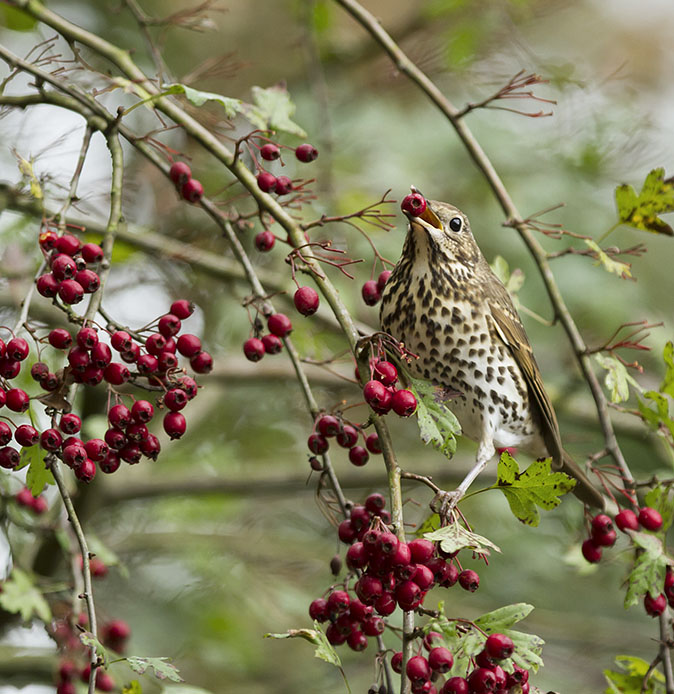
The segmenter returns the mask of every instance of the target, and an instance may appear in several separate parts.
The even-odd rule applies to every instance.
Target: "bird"
[[[451,397],[447,404],[459,421],[464,435],[478,443],[475,465],[454,492],[450,508],[464,495],[470,485],[500,449],[516,448],[538,459],[551,457],[553,470],[560,470],[577,480],[573,493],[586,504],[603,509],[604,499],[580,467],[563,448],[557,419],[529,340],[509,292],[490,267],[473,235],[468,217],[454,205],[425,198],[412,186],[413,206],[402,204],[409,223],[401,255],[383,290],[380,312],[380,327],[416,356],[408,366],[413,377],[429,381]]]

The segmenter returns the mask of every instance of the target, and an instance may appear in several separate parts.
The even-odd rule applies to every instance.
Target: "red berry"
[[[475,592],[479,586],[479,575],[475,571],[467,569],[459,573],[458,580],[460,585],[466,590],[470,592]]]
[[[601,560],[602,552],[601,548],[595,543],[593,539],[588,539],[583,542],[581,547],[582,553],[584,557],[588,562],[593,563],[597,563]]]
[[[209,352],[202,351],[190,359],[190,365],[194,372],[200,374],[206,374],[211,372],[213,367],[213,359]]]
[[[12,439],[12,431],[8,424],[4,421],[0,421],[0,446],[4,446],[8,444]],[[4,391],[0,390],[4,396]]]
[[[244,343],[243,348],[244,353],[247,359],[251,361],[256,362],[263,358],[265,351],[264,343],[259,338],[250,338]]]
[[[99,340],[97,331],[93,328],[89,327],[84,327],[79,330],[76,336],[77,345],[84,350],[90,350],[98,344]]]
[[[24,424],[17,427],[14,434],[15,439],[20,446],[29,447],[37,444],[40,439],[40,434],[32,425]]]
[[[174,184],[178,185],[182,185],[191,178],[191,169],[185,162],[177,161],[170,166],[169,175]]]
[[[317,421],[316,428],[321,435],[325,437],[332,437],[337,435],[340,430],[340,422],[338,418],[333,415],[325,414],[319,417]]]
[[[164,403],[167,408],[172,411],[178,411],[183,409],[187,403],[188,400],[187,395],[181,388],[173,388],[168,391],[164,397]]]
[[[148,436],[148,430],[145,424],[134,421],[126,427],[125,433],[128,440],[137,443]]]
[[[431,670],[442,674],[447,672],[452,668],[454,660],[452,653],[446,647],[437,647],[431,649],[428,656],[428,660]]]
[[[402,417],[409,417],[416,411],[417,405],[417,401],[415,395],[409,390],[402,389],[394,392],[392,396],[391,407],[395,413]]]
[[[65,234],[55,240],[55,249],[61,253],[71,256],[75,255],[82,245],[79,239],[71,234]]]
[[[75,476],[81,481],[87,483],[91,482],[95,476],[96,472],[96,464],[90,459],[86,457],[82,463],[74,468]]]
[[[340,590],[336,590],[330,594],[327,600],[327,606],[329,613],[335,613],[342,614],[348,610],[350,603],[350,597],[346,591]]]
[[[14,337],[6,344],[4,357],[15,361],[22,361],[29,355],[29,346],[26,339]]]
[[[43,449],[52,452],[57,450],[61,447],[62,441],[62,437],[58,430],[53,428],[51,428],[44,431],[40,436],[40,444]]]
[[[299,146],[295,149],[295,154],[297,159],[301,162],[305,163],[309,163],[315,160],[318,156],[318,151],[310,144],[306,143]]]
[[[265,349],[265,353],[272,354],[277,354],[281,352],[283,348],[283,344],[280,338],[275,335],[270,334],[262,337],[261,339]]]
[[[47,298],[53,298],[58,294],[59,282],[53,274],[52,272],[41,276],[37,279],[36,286],[39,294]]]
[[[445,683],[440,691],[440,694],[469,694],[470,690],[468,682],[465,678],[456,676],[448,679]]]
[[[104,433],[105,442],[112,450],[120,450],[126,445],[127,441],[125,433],[121,429],[111,428]]]
[[[112,346],[116,351],[121,352],[129,351],[133,345],[133,341],[131,336],[125,331],[117,331],[112,334],[111,338],[111,342]]]
[[[350,521],[348,519],[341,522],[338,527],[338,536],[341,542],[349,544],[356,538],[357,532],[354,528]]]
[[[160,355],[165,349],[167,342],[166,338],[160,333],[153,333],[147,338],[145,346],[148,352],[149,353],[157,357],[161,356]]]
[[[425,591],[431,588],[434,582],[434,572],[426,566],[422,564],[418,564],[413,575],[411,576],[411,580],[419,586],[422,591]]]
[[[392,273],[390,270],[383,270],[379,275],[377,281],[377,286],[381,294],[388,280]]]
[[[397,381],[398,377],[397,369],[391,362],[385,361],[380,361],[375,363],[373,369],[373,378],[387,386],[391,386]]]
[[[327,621],[329,617],[329,612],[327,608],[327,601],[321,597],[311,602],[309,609],[309,614],[312,620],[323,622]]]
[[[345,560],[348,568],[352,570],[365,568],[369,560],[369,556],[365,546],[362,542],[354,542],[347,551]]]
[[[89,269],[84,269],[77,272],[74,279],[83,289],[84,293],[89,294],[95,293],[100,287],[100,278],[97,273]]]
[[[370,380],[365,385],[363,389],[363,395],[367,403],[373,408],[382,409],[390,402],[392,397],[390,392],[379,380]]]
[[[68,349],[72,344],[72,338],[69,332],[64,329],[58,328],[50,331],[48,338],[49,344],[58,349]]]
[[[385,592],[375,600],[374,607],[377,613],[382,616],[388,616],[394,612],[397,607],[397,603],[394,594],[389,592]]]
[[[87,263],[93,264],[99,262],[103,259],[104,255],[102,248],[98,245],[94,243],[87,243],[82,246],[81,251],[82,257],[85,261]]]
[[[404,198],[401,204],[402,211],[411,216],[420,216],[426,209],[426,201],[422,195],[418,193],[411,193]]]
[[[177,349],[180,354],[189,358],[194,356],[200,352],[202,348],[201,340],[196,335],[188,334],[182,334],[177,341]]]
[[[295,293],[293,299],[296,308],[302,315],[307,316],[313,315],[317,311],[319,304],[319,298],[317,293],[312,287],[304,286],[298,289]]]
[[[5,357],[0,359],[0,376],[8,380],[15,378],[19,373],[21,369],[21,363],[16,361],[11,360]]]
[[[406,611],[414,609],[421,603],[422,596],[422,592],[417,584],[410,580],[405,580],[397,584],[395,591],[395,597],[401,608]]]
[[[156,460],[161,450],[161,446],[157,437],[153,434],[148,434],[146,438],[142,439],[139,444],[140,449],[143,455],[153,460]]]
[[[661,514],[657,510],[650,507],[644,507],[640,509],[638,517],[639,522],[646,530],[655,531],[659,530],[662,526],[663,522]]]
[[[81,430],[82,422],[79,416],[73,413],[71,413],[62,415],[59,425],[60,430],[64,433],[70,435],[76,434]]]
[[[365,503],[365,508],[372,514],[376,515],[386,506],[386,502],[385,498],[382,494],[378,493],[372,493],[366,498]]]
[[[120,449],[118,454],[120,458],[131,465],[136,464],[140,461],[142,454],[140,448],[137,444],[133,443],[128,443],[121,449]],[[141,425],[133,425],[136,426],[143,426]]]
[[[76,688],[72,681],[66,680],[61,680],[57,685],[56,690],[56,694],[76,694]]]
[[[68,361],[72,369],[77,372],[83,373],[90,362],[90,357],[88,351],[79,347],[73,347],[68,354]]]
[[[112,426],[120,430],[124,430],[132,421],[132,417],[130,409],[122,404],[117,404],[110,408],[108,415],[108,420],[111,425]]]
[[[424,681],[430,679],[431,671],[428,661],[425,657],[418,655],[419,656],[414,656],[408,660],[406,667],[406,673],[408,677],[413,683],[417,681]]]
[[[278,196],[285,195],[289,193],[293,190],[293,184],[291,179],[286,176],[282,175],[277,177],[276,182],[276,186],[275,191]]]
[[[383,588],[381,580],[374,576],[364,573],[358,580],[354,586],[354,590],[359,599],[365,604],[369,605],[373,604],[376,600],[383,592]]]
[[[183,183],[181,187],[181,196],[190,203],[197,203],[203,196],[204,191],[202,184],[197,179],[191,178]]]
[[[271,143],[267,143],[260,148],[260,154],[262,158],[268,161],[272,161],[278,159],[280,156],[280,151],[279,147]]]
[[[14,469],[20,464],[20,455],[17,450],[8,446],[0,448],[0,467],[7,469]]]
[[[638,530],[639,526],[639,521],[635,512],[630,509],[622,509],[614,518],[616,525],[623,533],[627,530]]]
[[[154,355],[145,354],[137,358],[137,364],[138,370],[141,374],[146,375],[154,373],[159,369],[159,360]]]
[[[292,324],[289,318],[284,314],[280,313],[276,313],[269,316],[267,320],[267,325],[270,332],[271,333],[281,338],[288,336],[292,330]]]
[[[490,658],[497,660],[502,660],[511,657],[514,651],[514,644],[511,638],[506,635],[498,633],[494,633],[489,636],[485,643],[485,649]]]
[[[423,646],[425,650],[429,651],[438,646],[433,645],[442,643],[443,639],[442,635],[438,632],[430,632],[424,636],[423,641]]]
[[[366,437],[366,447],[369,452],[375,454],[381,454],[382,450],[380,444],[378,434],[374,432]]]
[[[107,344],[99,342],[91,351],[90,354],[91,363],[96,367],[103,370],[111,361],[112,355],[111,349]]]
[[[72,305],[79,303],[83,299],[84,293],[83,287],[76,280],[68,279],[60,283],[58,291],[58,295],[65,304]]]
[[[179,318],[172,314],[166,314],[159,319],[158,326],[159,331],[167,340],[178,333],[181,328],[181,322]]]
[[[191,302],[185,299],[180,299],[182,300],[177,300],[172,303],[170,309],[170,313],[176,316],[180,319],[183,320],[191,316],[195,309],[195,305]]]
[[[337,443],[344,448],[352,448],[358,440],[358,432],[356,428],[349,424],[344,424],[342,428],[338,433],[336,437]]]
[[[309,436],[307,443],[309,450],[313,453],[317,455],[321,455],[328,451],[329,445],[327,440],[320,434],[314,433]]]
[[[52,273],[56,279],[60,282],[64,280],[74,278],[77,271],[77,265],[75,260],[67,254],[56,254],[51,261],[51,267]]]
[[[19,388],[14,388],[6,391],[6,406],[11,410],[15,412],[22,413],[28,410],[30,400],[28,394],[23,390]]]
[[[592,540],[597,546],[602,547],[610,547],[614,545],[617,538],[617,534],[615,530],[612,529],[607,532],[602,534],[597,534],[593,533]]]
[[[270,251],[273,247],[275,243],[276,239],[274,235],[271,231],[266,230],[259,233],[255,236],[254,242],[257,249],[262,252],[266,252]]]
[[[138,400],[132,405],[131,412],[132,418],[137,422],[142,423],[146,423],[150,421],[154,414],[154,407],[149,401],[143,400]]]
[[[128,381],[130,377],[130,373],[128,368],[122,364],[112,362],[104,370],[104,379],[112,385],[120,385]]]
[[[414,563],[425,564],[431,560],[435,554],[435,544],[429,540],[422,538],[418,538],[407,543],[411,553],[411,561]]]
[[[367,463],[369,459],[369,455],[366,449],[361,446],[353,446],[349,451],[349,459],[352,464],[359,467],[363,466]]]
[[[276,177],[272,174],[266,171],[261,171],[257,176],[256,180],[259,188],[264,192],[269,193],[273,192],[276,188]]]
[[[169,412],[164,417],[163,424],[164,429],[171,439],[178,439],[186,432],[186,421],[184,416],[179,412]]]
[[[397,652],[392,655],[391,661],[391,667],[395,673],[400,674],[402,671],[403,652]]]
[[[93,461],[99,463],[106,459],[109,452],[109,448],[105,441],[98,439],[91,439],[84,444],[84,446],[87,456]]]
[[[364,283],[361,290],[363,300],[367,306],[373,306],[377,304],[381,298],[381,294],[378,288],[376,281],[370,280]]]
[[[340,645],[345,643],[347,637],[338,630],[335,624],[330,624],[326,630],[326,637],[330,644],[335,645]]]
[[[656,617],[660,615],[665,611],[667,604],[667,597],[662,593],[653,599],[651,593],[647,593],[644,598],[644,607],[647,614],[653,617]]]
[[[58,236],[55,232],[46,230],[39,235],[39,244],[42,249],[46,251],[53,250]]]
[[[495,690],[496,684],[496,677],[493,670],[481,667],[472,671],[468,678],[469,691],[473,694],[487,694]]]
[[[593,517],[591,524],[591,531],[592,535],[601,535],[606,533],[613,529],[613,523],[609,515],[601,513]]]
[[[385,629],[385,622],[380,617],[372,616],[362,621],[362,628],[364,633],[369,636],[377,636],[383,633]]]
[[[358,652],[362,651],[366,649],[368,644],[368,640],[365,634],[358,630],[354,630],[348,635],[347,639],[347,643],[350,648],[355,651]]]

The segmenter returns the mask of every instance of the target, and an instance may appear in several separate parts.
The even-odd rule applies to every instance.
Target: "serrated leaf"
[[[663,591],[666,568],[674,564],[673,560],[665,554],[662,540],[655,535],[636,531],[629,531],[630,536],[634,542],[642,551],[638,553],[634,566],[627,579],[628,586],[624,603],[625,608],[637,604],[648,591],[655,597]]]
[[[85,631],[79,634],[80,641],[87,647],[94,650],[97,656],[103,664],[103,667],[107,668],[110,658],[107,649],[91,632]]]
[[[492,549],[498,552],[501,552],[500,548],[486,538],[476,533],[469,531],[458,522],[454,522],[437,530],[425,534],[424,537],[429,540],[435,542],[439,542],[442,550],[448,553],[453,553],[463,549],[469,549],[476,554],[485,556],[489,556]]]
[[[560,497],[572,490],[575,485],[576,481],[562,472],[551,472],[551,458],[533,462],[524,472],[520,473],[518,464],[505,450],[501,455],[497,472],[497,481],[491,488],[500,489],[506,497],[512,512],[519,521],[531,526],[537,526],[540,520],[537,506],[549,511],[557,506],[561,501]]]
[[[602,368],[607,370],[604,381],[607,389],[610,393],[612,403],[618,403],[626,401],[629,397],[629,384],[638,390],[641,390],[640,386],[628,372],[624,364],[614,357],[609,355],[597,354],[595,358]]]
[[[28,622],[34,615],[46,623],[51,620],[51,610],[39,589],[35,585],[29,575],[17,567],[14,567],[8,579],[2,583],[2,592],[0,592],[0,606],[6,611],[13,614],[19,614],[24,622]]]
[[[314,652],[314,656],[337,667],[341,668],[341,661],[336,651],[323,632],[320,628],[318,622],[314,622],[314,629],[291,629],[283,633],[266,633],[263,638],[285,639],[288,638],[301,638],[308,641],[317,647]]]
[[[498,633],[510,628],[515,624],[525,619],[533,610],[535,606],[525,603],[514,603],[516,604],[507,605],[487,613],[477,618],[474,623],[488,633]]]
[[[253,96],[254,104],[243,104],[243,111],[247,119],[254,125],[263,130],[283,131],[304,138],[308,135],[298,124],[291,120],[291,116],[295,113],[296,107],[284,85],[277,85],[267,88],[252,86],[251,91]]]
[[[674,398],[674,344],[672,341],[668,341],[665,346],[663,352],[663,357],[666,368],[664,379],[659,389],[662,393],[669,395]]]
[[[674,504],[670,495],[672,489],[671,485],[665,485],[659,484],[649,491],[644,498],[644,505],[655,509],[661,514],[663,522],[662,528],[658,532],[662,534],[666,533],[674,520]]]
[[[417,421],[422,441],[426,444],[430,444],[449,458],[453,456],[457,446],[456,436],[461,433],[461,427],[456,417],[445,404],[441,396],[441,390],[428,381],[410,378],[409,389],[414,393],[417,400]]]
[[[122,694],[142,694],[142,687],[140,683],[136,680],[132,680],[132,681],[122,687]]]
[[[665,677],[657,668],[651,668],[651,664],[640,658],[624,655],[620,655],[615,658],[616,665],[620,668],[620,671],[604,670],[603,673],[609,685],[604,694],[665,694]],[[643,688],[644,678],[650,670],[650,675],[645,688]]]
[[[584,239],[585,244],[596,254],[597,261],[594,265],[601,265],[609,272],[617,275],[623,279],[631,278],[632,277],[630,264],[617,261],[612,258],[605,252],[604,252],[596,242],[590,239]]]
[[[26,477],[26,485],[31,491],[34,496],[38,496],[43,490],[46,485],[53,485],[55,482],[51,471],[46,468],[45,462],[46,452],[39,445],[28,447],[24,447],[21,451],[21,460],[18,468],[29,466]]]
[[[161,86],[163,90],[161,96],[166,95],[182,94],[194,105],[199,107],[208,102],[213,101],[220,103],[223,107],[227,118],[232,119],[239,113],[243,112],[243,102],[239,99],[223,96],[215,93],[200,91],[179,83],[172,83]]]
[[[180,676],[178,669],[165,657],[139,657],[129,656],[124,659],[133,671],[144,675],[149,668],[152,674],[158,679],[163,680],[167,679],[173,682],[182,682],[184,681]]]
[[[637,401],[639,412],[646,423],[655,431],[662,434],[661,428],[664,426],[668,429],[673,439],[674,437],[674,421],[669,414],[669,403],[665,396],[655,391],[648,391],[644,393],[644,397],[652,401],[655,406],[655,410],[637,397]]]
[[[632,186],[626,184],[616,187],[615,195],[619,218],[620,222],[645,231],[674,236],[674,230],[658,216],[661,214],[674,212],[674,182],[671,178],[665,180],[664,168],[656,168],[649,173],[638,196]]]

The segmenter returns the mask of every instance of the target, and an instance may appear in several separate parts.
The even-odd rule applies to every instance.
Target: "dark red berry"
[[[494,633],[489,636],[485,643],[485,649],[491,659],[502,660],[511,657],[514,651],[514,644],[511,638],[506,635],[498,633]]]
[[[105,459],[109,452],[109,448],[105,441],[98,439],[91,439],[84,443],[85,450],[88,457],[95,462],[99,463]]]
[[[125,331],[117,331],[111,335],[111,342],[112,346],[116,351],[121,352],[129,351],[132,347],[133,343],[132,337]]]
[[[265,349],[265,353],[270,354],[277,354],[281,352],[283,348],[283,343],[280,338],[275,335],[270,334],[264,335],[261,339]]]
[[[17,450],[8,446],[0,448],[0,467],[7,469],[14,469],[20,464],[20,455]]]
[[[79,303],[83,299],[84,293],[83,287],[76,280],[66,279],[59,284],[58,295],[65,304],[72,305]]]
[[[177,335],[181,328],[181,322],[179,318],[172,314],[166,314],[159,319],[158,324],[158,331],[168,340],[171,336]]]
[[[384,616],[388,616],[394,612],[397,607],[397,603],[394,594],[389,592],[385,592],[375,600],[374,607],[378,615]]]
[[[161,450],[161,446],[158,438],[153,434],[148,434],[146,438],[142,439],[139,444],[140,449],[143,455],[153,460],[156,460]]]
[[[321,435],[325,437],[332,437],[337,435],[340,430],[340,422],[338,418],[333,415],[325,414],[319,417],[316,424],[316,428]]]
[[[419,586],[422,591],[425,591],[431,588],[435,580],[433,570],[422,564],[417,564],[413,575],[411,576],[411,580]]]
[[[154,373],[159,370],[159,360],[154,355],[145,354],[138,357],[137,361],[137,365],[139,373],[146,375]]]
[[[112,450],[121,450],[127,442],[126,434],[121,429],[111,428],[104,433],[105,442]]]
[[[417,405],[417,401],[415,395],[409,390],[402,389],[394,392],[392,396],[391,407],[396,414],[403,417],[409,417],[416,411]]]
[[[348,635],[347,640],[347,645],[353,650],[357,652],[361,652],[367,648],[368,642],[367,636],[362,632],[358,630],[354,630]]]
[[[95,476],[96,472],[96,464],[90,459],[85,457],[85,460],[78,466],[74,468],[75,476],[81,481],[87,483],[91,482]]]
[[[87,350],[91,350],[98,344],[99,340],[98,333],[94,328],[88,327],[84,327],[79,330],[76,336],[77,345],[82,349]]]
[[[72,347],[68,354],[68,361],[72,369],[82,374],[90,362],[90,356],[88,351],[80,347]]]
[[[183,320],[191,316],[194,311],[195,307],[193,303],[185,299],[180,299],[182,300],[177,300],[172,303],[170,309],[170,313],[176,315],[179,319]]]
[[[178,185],[182,185],[191,178],[191,169],[185,162],[177,161],[170,166],[169,175],[174,184]]]
[[[197,203],[203,196],[204,191],[202,184],[197,179],[191,178],[183,183],[181,187],[181,196],[190,203]]]
[[[344,448],[351,448],[358,440],[358,432],[356,428],[349,424],[344,424],[342,428],[338,433],[336,437],[337,443]]]
[[[63,447],[63,462],[70,467],[74,469],[80,466],[87,458],[86,449],[81,445],[77,443],[72,443]]]
[[[120,385],[128,381],[130,377],[130,373],[128,368],[122,364],[113,362],[108,365],[104,370],[104,379],[112,385]]]
[[[440,691],[440,694],[470,694],[470,688],[467,680],[462,677],[456,676],[448,679],[445,683]]]
[[[475,571],[468,569],[469,570],[464,570],[459,573],[458,580],[459,584],[466,590],[470,592],[474,592],[478,589],[479,585],[479,575]]]
[[[411,193],[404,198],[401,204],[402,211],[411,216],[420,216],[426,209],[426,201],[422,195],[418,193]]]
[[[428,655],[428,662],[431,670],[442,674],[447,672],[452,668],[454,660],[452,653],[446,647],[437,647],[431,649]]]
[[[380,292],[382,292],[388,280],[392,273],[390,270],[383,270],[379,275],[377,281],[377,286]]]
[[[305,163],[309,163],[315,160],[318,156],[318,152],[316,148],[310,144],[306,143],[299,146],[295,149],[295,154],[297,159],[301,162]]]
[[[267,325],[270,333],[284,339],[292,330],[292,324],[289,318],[284,314],[280,313],[276,313],[269,316],[267,320]]]
[[[369,454],[366,449],[361,446],[353,446],[349,451],[349,459],[352,464],[359,467],[364,465],[368,462],[369,458]]]
[[[493,670],[481,667],[472,671],[468,678],[469,691],[473,694],[487,694],[495,690],[496,684],[496,677]]]
[[[347,637],[338,630],[335,624],[330,624],[326,630],[326,637],[329,643],[333,645],[340,645],[345,643]]]
[[[276,182],[276,186],[275,190],[276,194],[280,196],[285,195],[293,191],[293,184],[291,179],[285,175],[277,176]]]
[[[317,293],[312,287],[304,286],[298,289],[295,293],[293,299],[295,306],[299,313],[305,316],[313,315],[317,311],[319,304],[319,298]]]
[[[198,392],[198,386],[195,380],[188,376],[183,376],[178,381],[180,385],[187,395],[190,400],[196,396]]]
[[[190,365],[194,372],[200,374],[206,374],[211,372],[213,367],[213,359],[210,353],[205,351],[201,351],[190,359]]]
[[[327,606],[329,613],[335,613],[342,614],[348,610],[350,603],[350,598],[348,592],[341,590],[336,590],[330,594],[327,600]]]
[[[373,306],[377,304],[381,298],[381,294],[376,282],[373,280],[369,280],[364,283],[361,290],[362,297],[366,305]]]
[[[372,637],[382,634],[385,629],[385,623],[379,616],[371,616],[362,621],[362,629],[365,634]]]
[[[308,449],[313,453],[317,455],[321,455],[328,451],[329,445],[327,439],[320,434],[315,433],[310,435],[307,441]]]
[[[327,621],[329,617],[329,612],[327,608],[327,600],[320,598],[313,600],[309,607],[309,614],[312,620],[323,622]]]
[[[16,361],[22,361],[29,355],[29,346],[25,339],[18,337],[14,337],[6,345],[4,357]]]
[[[272,174],[266,171],[261,171],[256,178],[258,186],[263,192],[270,193],[275,191],[276,187],[276,177]]]
[[[348,568],[352,570],[365,568],[369,560],[369,555],[366,550],[365,545],[361,542],[354,542],[347,551],[345,560]]]
[[[39,294],[47,298],[52,298],[58,295],[59,282],[53,274],[52,272],[41,276],[37,279],[36,286]]]
[[[132,423],[128,425],[125,431],[128,440],[137,443],[147,437],[149,432],[145,424],[133,421]]]
[[[613,529],[613,522],[609,515],[601,513],[593,517],[591,524],[591,530],[593,537],[595,534],[600,535],[604,534]]]
[[[51,266],[52,273],[56,279],[60,282],[65,280],[74,278],[77,271],[77,265],[75,260],[67,254],[59,254],[52,257]]]
[[[95,293],[100,287],[100,278],[97,273],[89,269],[84,269],[77,272],[74,279],[83,289],[84,293],[89,294]]]
[[[395,597],[401,608],[406,611],[414,609],[420,604],[422,597],[422,592],[418,585],[411,580],[405,580],[397,584],[395,591]]]
[[[149,422],[152,418],[154,414],[154,407],[148,400],[138,400],[132,405],[131,412],[132,417],[136,422],[145,423]]]
[[[602,552],[601,548],[595,543],[593,539],[587,539],[582,543],[581,550],[584,557],[588,562],[593,563],[597,563],[601,560]]]
[[[414,563],[425,564],[431,560],[435,553],[435,544],[429,540],[422,538],[418,538],[409,542],[408,544],[411,554],[411,561]]]
[[[622,509],[615,517],[615,524],[623,533],[627,530],[638,530],[639,526],[639,521],[635,512],[630,509]]]
[[[263,358],[265,351],[264,343],[259,338],[250,338],[243,344],[243,350],[247,359],[251,361],[256,362]]]
[[[254,241],[256,247],[259,251],[263,252],[267,252],[271,250],[275,244],[276,239],[273,233],[269,230],[265,230],[260,232],[255,236]]]
[[[597,534],[593,532],[592,540],[597,546],[602,547],[610,547],[614,545],[617,538],[617,533],[613,528],[607,532],[602,534]]]
[[[260,148],[260,154],[262,158],[268,161],[272,161],[278,159],[280,156],[280,151],[279,147],[271,143],[267,143]]]
[[[48,338],[49,344],[58,349],[66,349],[70,347],[73,341],[71,335],[66,329],[57,328],[50,331]]]
[[[108,415],[108,420],[111,425],[112,426],[118,429],[123,430],[131,423],[132,419],[131,411],[124,404],[117,404],[110,408]]]
[[[386,502],[385,498],[382,494],[378,493],[371,493],[366,499],[364,504],[366,509],[372,514],[376,515],[386,506]]]
[[[53,250],[58,236],[55,232],[47,230],[43,232],[39,235],[39,244],[42,249],[46,251]]]
[[[100,369],[104,369],[111,361],[112,355],[111,349],[107,344],[99,342],[98,344],[94,346],[90,353],[91,364]]]
[[[373,368],[373,378],[387,386],[391,386],[397,381],[398,377],[397,369],[391,362],[385,361],[378,361]]]
[[[82,246],[81,251],[82,257],[86,263],[94,264],[99,262],[103,259],[104,255],[102,248],[98,245],[94,243],[87,243]]]
[[[6,391],[6,406],[11,410],[15,412],[22,413],[28,410],[30,399],[28,395],[24,390],[18,388],[14,388]]]
[[[348,519],[341,522],[338,527],[338,536],[341,541],[349,545],[356,538],[357,532],[352,525]]]
[[[153,333],[147,338],[145,346],[148,352],[149,353],[157,357],[161,356],[160,355],[165,349],[167,342],[166,338],[160,333]]]
[[[398,674],[402,673],[402,669],[403,653],[401,652],[397,652],[392,655],[391,661],[391,669]]]
[[[79,239],[71,234],[65,234],[55,240],[55,249],[61,253],[71,256],[75,255],[82,245]]]
[[[357,596],[365,605],[372,605],[383,592],[383,588],[381,580],[366,573],[359,578],[354,587]]]
[[[365,385],[363,389],[363,395],[367,403],[374,408],[381,409],[391,402],[392,397],[390,392],[379,380],[370,380]]]
[[[120,449],[118,454],[121,459],[132,465],[136,464],[140,461],[142,454],[139,446],[135,443],[128,442],[122,449]],[[132,425],[138,427],[144,425]]]
[[[0,359],[0,376],[8,380],[15,378],[20,373],[21,367],[21,363],[17,361],[14,361],[5,357]]]
[[[652,597],[650,593],[647,593],[644,598],[644,607],[647,614],[653,617],[661,616],[667,607],[667,599],[664,593],[661,594],[654,598]]]
[[[32,425],[24,424],[17,427],[14,434],[15,439],[20,446],[29,447],[37,444],[40,439],[40,434]]]
[[[12,430],[8,424],[4,421],[0,421],[0,446],[4,446],[8,444],[12,439]],[[3,394],[5,392],[0,390]]]
[[[171,439],[178,439],[186,432],[186,421],[184,416],[179,412],[169,412],[164,416],[163,423],[164,429]]]
[[[423,681],[430,679],[431,671],[428,661],[425,657],[418,655],[409,659],[406,666],[406,673],[408,677],[413,683],[420,680]]]
[[[369,452],[375,454],[381,454],[382,450],[380,444],[378,434],[374,432],[366,437],[366,447]]]
[[[655,531],[659,530],[662,526],[663,522],[661,514],[656,509],[649,507],[644,507],[640,509],[638,517],[639,522],[646,530]]]
[[[78,433],[81,429],[82,423],[81,419],[77,414],[72,413],[62,415],[59,423],[59,427],[62,432],[66,434],[71,435]]]
[[[167,408],[172,411],[178,411],[184,408],[188,401],[187,394],[181,388],[173,388],[168,391],[164,397],[164,403]]]
[[[52,452],[57,450],[61,447],[62,441],[62,437],[60,433],[57,429],[51,428],[44,431],[40,436],[40,444],[43,449]]]

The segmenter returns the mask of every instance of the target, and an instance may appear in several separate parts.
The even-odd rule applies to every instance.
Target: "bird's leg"
[[[477,476],[481,473],[489,462],[494,456],[496,452],[493,443],[493,434],[485,428],[482,438],[478,447],[475,464],[455,490],[449,492],[445,491],[438,492],[431,503],[431,507],[435,510],[442,516],[448,516],[452,511],[459,501],[466,493],[468,489]]]

